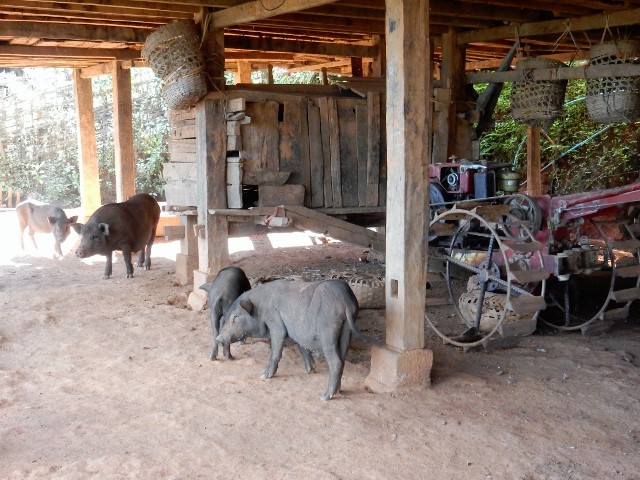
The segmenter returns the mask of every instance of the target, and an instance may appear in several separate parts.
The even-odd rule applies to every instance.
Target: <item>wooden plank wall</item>
[[[234,92],[235,100],[239,99],[246,117],[228,139],[228,148],[237,158],[246,184],[278,186],[278,181],[286,181],[285,185],[302,185],[304,189],[304,206],[312,208],[333,208],[376,207],[385,205],[385,168],[382,123],[382,101],[380,93],[369,93],[367,98],[324,96],[272,95],[263,92]],[[168,198],[173,192],[176,202],[193,204],[193,199],[182,198],[195,193],[193,188],[188,193],[184,187],[194,181],[191,165],[195,165],[195,120],[193,112],[172,112],[172,137],[170,141],[170,164],[165,165]],[[285,186],[283,186],[283,202],[287,199]],[[173,162],[192,164],[178,166]],[[281,172],[291,172],[288,177]]]

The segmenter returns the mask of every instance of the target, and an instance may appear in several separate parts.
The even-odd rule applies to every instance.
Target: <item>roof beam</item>
[[[121,60],[131,60],[140,58],[140,51],[133,49],[114,49],[92,48],[56,47],[23,46],[19,45],[5,45],[0,45],[0,56],[5,57],[39,57],[62,58],[104,59]]]
[[[517,36],[521,38],[531,36],[551,34],[561,34],[569,28],[572,32],[576,32],[597,29],[602,29],[606,26],[611,27],[634,25],[640,23],[640,8],[619,11],[568,19],[562,19],[522,24],[518,26],[510,26],[490,28],[458,33],[458,46],[472,43],[514,38]]]
[[[335,2],[337,0],[289,0],[285,2],[281,0],[275,0],[273,8],[266,8],[265,2],[270,4],[269,0],[258,0],[228,8],[211,14],[209,19],[211,28],[222,28],[234,25],[248,23],[258,20],[261,20],[289,13],[292,13]]]
[[[373,58],[377,56],[378,51],[378,47],[361,45],[337,44],[303,41],[273,39],[269,37],[264,38],[232,36],[225,35],[225,48],[244,50],[251,50],[292,53],[314,55],[368,58]]]
[[[109,42],[143,44],[151,30],[138,28],[113,27],[99,26],[86,26],[74,24],[62,23],[28,22],[22,21],[0,21],[2,37],[17,37],[64,40],[96,41],[104,41]]]

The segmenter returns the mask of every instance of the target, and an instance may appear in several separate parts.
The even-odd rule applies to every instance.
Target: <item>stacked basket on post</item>
[[[162,26],[148,36],[142,50],[142,54],[157,77],[163,81],[163,94],[169,109],[184,109],[193,105],[207,93],[207,86],[204,59],[200,49],[200,36],[196,24],[191,20],[178,20],[172,23]]]

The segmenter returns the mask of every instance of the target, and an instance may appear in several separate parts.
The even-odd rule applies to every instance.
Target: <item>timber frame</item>
[[[468,84],[513,82],[522,79],[517,71],[494,72],[515,43],[519,58],[530,56],[577,62],[588,58],[589,47],[607,38],[640,39],[640,0],[530,0],[526,2],[506,0],[182,0],[174,2],[147,0],[76,0],[63,3],[18,0],[0,2],[0,69],[28,67],[62,67],[74,69],[80,141],[82,201],[87,214],[99,206],[90,78],[104,73],[113,75],[119,201],[134,193],[130,84],[130,68],[146,65],[139,52],[147,36],[158,27],[177,19],[195,19],[204,35],[203,48],[210,57],[225,60],[206,67],[211,80],[210,93],[194,106],[194,165],[198,199],[182,220],[187,232],[196,233],[184,240],[184,257],[196,257],[194,283],[199,286],[229,262],[226,238],[247,224],[246,214],[229,209],[226,186],[227,152],[224,70],[234,72],[237,83],[249,83],[252,71],[263,70],[271,80],[274,65],[292,71],[319,70],[326,84],[333,73],[352,77],[345,81],[317,87],[316,96],[340,95],[345,89],[368,100],[371,93],[379,94],[383,116],[378,118],[387,141],[369,165],[386,169],[386,186],[374,208],[386,207],[385,236],[358,233],[361,242],[378,249],[386,248],[386,343],[372,349],[372,368],[367,383],[375,391],[429,383],[432,354],[424,348],[425,262],[425,232],[428,207],[426,164],[452,157],[476,159],[479,153],[472,126],[481,114],[468,96]],[[303,204],[285,206],[280,213],[304,229],[320,223],[337,235],[356,235],[351,223],[334,217],[347,212],[327,210],[326,203],[314,203],[313,191],[305,190]],[[639,76],[638,65],[591,67],[579,67],[525,72],[535,79],[588,78],[604,75]],[[528,137],[528,193],[539,194],[539,129],[531,126]],[[236,87],[272,94],[311,95],[312,87],[302,94],[297,86],[243,85]],[[366,196],[364,205],[350,206],[355,212],[367,213]],[[266,217],[264,209],[250,215]]]

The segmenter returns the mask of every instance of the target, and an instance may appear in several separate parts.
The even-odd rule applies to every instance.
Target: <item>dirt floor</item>
[[[265,382],[259,379],[268,357],[269,345],[261,341],[232,346],[235,361],[209,361],[210,335],[207,312],[194,312],[185,307],[189,288],[177,285],[174,278],[177,242],[156,244],[151,271],[137,269],[134,279],[125,279],[121,256],[116,257],[113,279],[101,281],[103,261],[99,256],[83,262],[73,256],[74,233],[63,246],[64,260],[52,260],[51,238],[40,236],[41,250],[18,251],[13,212],[0,213],[0,229],[4,243],[0,251],[0,479],[195,479],[234,478],[305,479],[640,479],[640,322],[637,315],[600,337],[586,337],[579,334],[532,335],[512,349],[464,353],[427,335],[427,347],[435,351],[431,388],[390,394],[372,394],[363,387],[370,365],[370,346],[354,340],[345,369],[340,396],[326,403],[319,399],[327,384],[326,363],[318,361],[317,373],[306,375],[297,348],[287,346],[276,377]],[[257,250],[232,253],[231,259],[252,277],[287,275],[325,275],[332,270],[379,270],[379,264],[359,262],[363,249],[339,243],[322,244],[303,234],[291,237],[307,246],[272,248],[265,238],[254,242]],[[383,310],[362,310],[359,322],[366,333],[383,338]],[[249,246],[247,238],[234,244],[234,249]]]

